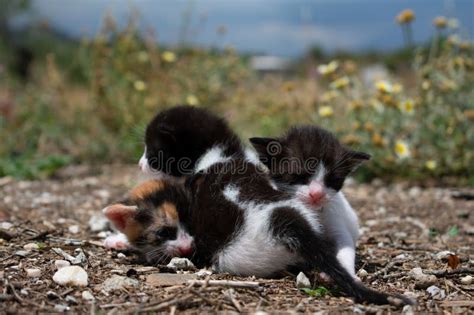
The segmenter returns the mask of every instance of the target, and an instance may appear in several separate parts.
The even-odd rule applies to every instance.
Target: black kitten
[[[145,137],[145,150],[139,164],[143,172],[159,176],[166,174],[177,177],[193,174],[197,168],[205,168],[210,162],[205,160],[203,156],[206,152],[210,152],[208,157],[215,161],[224,159],[229,156],[244,156],[245,152],[238,137],[229,127],[226,121],[204,109],[181,105],[158,113],[147,127]]]

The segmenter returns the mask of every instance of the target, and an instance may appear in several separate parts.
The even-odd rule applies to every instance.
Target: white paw
[[[126,236],[122,233],[118,233],[107,237],[104,241],[104,246],[109,249],[116,249],[120,250],[129,248],[129,243]]]

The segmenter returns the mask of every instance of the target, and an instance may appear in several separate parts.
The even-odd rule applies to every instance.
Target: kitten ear
[[[249,138],[250,142],[256,150],[260,157],[267,156],[273,156],[278,154],[282,152],[282,145],[280,141],[274,138],[256,137]]]
[[[355,160],[360,160],[362,162],[364,160],[369,160],[371,159],[371,155],[364,152],[358,151],[351,151],[351,158]]]
[[[104,214],[111,223],[121,232],[125,232],[130,225],[137,210],[137,206],[132,206],[121,204],[115,204],[108,206],[102,210]]]

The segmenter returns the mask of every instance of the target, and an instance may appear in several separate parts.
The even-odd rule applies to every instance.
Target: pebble
[[[363,279],[368,276],[368,272],[364,269],[360,269],[357,273],[357,276],[362,279]]]
[[[203,269],[198,270],[200,271],[195,272],[195,276],[196,275],[201,278],[211,275],[212,275],[212,271],[211,270]]]
[[[71,295],[67,295],[65,298],[65,300],[68,304],[73,305],[77,305],[78,303],[76,299],[72,296]]]
[[[445,299],[446,295],[445,290],[439,288],[439,287],[433,285],[429,287],[426,290],[430,295],[433,299],[441,300]]]
[[[29,268],[24,270],[26,271],[28,277],[32,278],[36,278],[41,276],[41,270],[37,268]]]
[[[108,229],[109,222],[102,213],[98,214],[95,214],[89,219],[88,224],[90,231],[95,232],[99,232],[104,231]]]
[[[20,290],[20,294],[26,296],[28,296],[28,291],[27,290],[23,288],[23,289]]]
[[[27,257],[30,253],[30,251],[22,250],[18,250],[20,251],[17,251],[13,254],[20,257]]]
[[[146,277],[146,283],[151,286],[155,286],[159,287],[164,286],[171,286],[185,284],[190,280],[194,280],[197,279],[197,276],[193,274],[183,274],[161,273],[157,273],[155,274],[151,274]]]
[[[451,255],[455,255],[455,253],[445,250],[447,251],[443,251],[439,252],[435,255],[438,260],[447,260]]]
[[[52,300],[57,299],[59,299],[59,295],[53,291],[48,291],[46,294],[47,298]]]
[[[61,285],[85,286],[87,286],[88,282],[88,276],[86,272],[82,267],[76,266],[68,266],[60,269],[55,273],[53,277],[53,281]]]
[[[28,243],[23,246],[24,249],[28,251],[31,251],[39,249],[39,248],[38,244],[34,243]]]
[[[195,269],[195,266],[194,265],[189,259],[185,258],[173,257],[170,262],[167,266],[167,267],[180,270],[191,270]]]
[[[70,307],[66,305],[58,304],[54,306],[54,310],[58,311],[56,312],[60,312],[62,313],[70,310]]]
[[[473,277],[469,275],[466,276],[461,278],[460,281],[463,285],[469,285],[473,283]]]
[[[301,272],[297,275],[296,282],[296,287],[299,288],[310,288],[311,286],[310,280],[307,277],[303,272]]]
[[[3,222],[1,222],[0,225],[0,229],[7,230],[11,229],[13,226],[13,224],[9,222],[5,221]]]
[[[120,252],[120,253],[117,254],[117,258],[121,259],[125,259],[126,257],[126,255]]]
[[[437,281],[436,277],[437,276],[424,274],[422,268],[416,267],[418,268],[413,268],[409,273],[410,277],[415,280],[415,288],[420,289],[424,289],[434,285]]]
[[[82,295],[82,299],[83,299],[87,301],[94,301],[95,299],[95,298],[90,291],[83,291],[81,295]]]
[[[69,226],[68,231],[73,234],[75,234],[79,233],[80,229],[79,225],[71,225],[73,226]]]
[[[113,276],[104,281],[101,286],[101,290],[105,291],[106,292],[111,292],[123,289],[129,287],[135,287],[139,285],[139,281],[138,280],[122,276],[117,275],[113,275]]]
[[[402,314],[407,315],[413,315],[415,314],[413,309],[412,305],[405,305],[402,310]]]
[[[64,267],[70,266],[70,262],[65,260],[55,260],[54,265],[56,266],[57,270],[58,270]]]

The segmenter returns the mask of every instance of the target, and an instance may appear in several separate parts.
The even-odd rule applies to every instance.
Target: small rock
[[[95,214],[89,219],[88,223],[89,229],[93,232],[99,232],[107,230],[109,225],[109,222],[102,213],[98,214]]]
[[[421,193],[421,188],[417,186],[415,186],[411,188],[410,187],[409,194],[412,197],[418,197]]]
[[[71,225],[73,226],[69,226],[68,231],[73,234],[75,234],[79,233],[80,229],[79,225]]]
[[[427,288],[426,291],[430,294],[431,298],[438,300],[442,300],[445,299],[446,295],[445,290],[441,289],[438,287],[433,285]]]
[[[449,257],[449,256],[454,255],[455,255],[455,253],[445,250],[447,251],[442,251],[437,253],[435,256],[438,260],[446,261]]]
[[[64,267],[70,266],[70,262],[65,260],[55,260],[54,265],[56,266],[57,270],[58,270]]]
[[[117,258],[121,259],[125,259],[126,257],[126,255],[120,252],[120,253],[117,254]]]
[[[28,251],[31,251],[39,249],[39,246],[35,243],[29,243],[25,245],[24,244],[23,248]]]
[[[402,310],[402,314],[407,315],[413,315],[414,313],[413,307],[410,305],[405,305]]]
[[[41,270],[37,268],[28,268],[30,269],[25,269],[26,272],[28,277],[32,278],[36,278],[41,276]]]
[[[83,299],[87,301],[94,301],[95,299],[95,298],[90,291],[83,291],[82,294],[81,293]]]
[[[466,276],[461,278],[460,281],[463,285],[468,285],[472,284],[473,280],[473,277],[469,275]]]
[[[58,311],[56,312],[60,312],[62,313],[70,310],[69,306],[60,304],[58,304],[54,306],[54,310]]]
[[[152,286],[171,286],[185,284],[190,280],[194,280],[197,279],[197,276],[193,274],[181,274],[161,273],[157,273],[155,274],[151,274],[146,277],[146,283]]]
[[[7,230],[11,229],[13,226],[13,224],[9,222],[5,221],[3,222],[1,222],[0,225],[0,229]]]
[[[22,250],[18,250],[20,251],[17,251],[13,254],[20,257],[27,257],[30,253],[30,251]]]
[[[357,273],[357,276],[362,279],[366,278],[368,276],[368,272],[364,269],[360,269]]]
[[[299,288],[310,288],[311,286],[310,280],[307,277],[303,272],[301,272],[297,275],[296,282],[296,287]]]
[[[76,299],[72,296],[71,295],[67,295],[65,298],[65,300],[68,304],[72,305],[76,305],[78,304]]]
[[[437,282],[437,280],[436,276],[432,275],[428,275],[423,273],[422,268],[417,267],[419,268],[414,268],[409,272],[409,276],[416,281],[415,282],[415,288],[420,289],[424,289],[429,287],[433,285]]]
[[[212,271],[211,270],[203,269],[198,270],[200,271],[195,272],[195,276],[196,275],[201,278],[211,275],[212,275]]]
[[[20,290],[20,294],[24,296],[28,296],[28,291],[27,290],[23,288],[23,289]]]
[[[173,257],[170,262],[167,266],[169,268],[180,270],[194,270],[195,268],[194,264],[188,259],[186,258]]]
[[[82,267],[76,266],[68,266],[60,269],[55,273],[53,277],[53,281],[61,285],[85,286],[87,286],[88,282],[88,276],[86,272]]]
[[[53,291],[48,291],[46,294],[47,298],[52,300],[57,299],[59,299],[59,295]]]
[[[122,276],[117,275],[113,275],[113,276],[104,281],[101,286],[101,290],[105,291],[106,292],[111,292],[125,288],[130,287],[135,287],[139,285],[139,281],[138,280]]]

